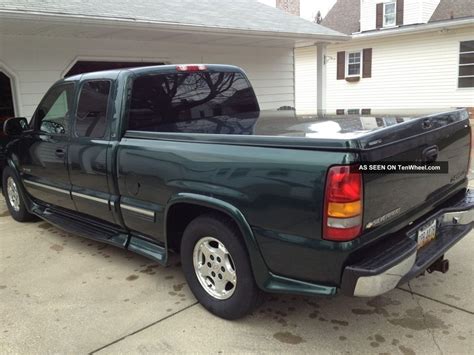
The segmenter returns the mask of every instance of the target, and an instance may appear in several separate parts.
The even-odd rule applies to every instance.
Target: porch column
[[[326,111],[326,65],[325,60],[327,43],[316,43],[317,71],[316,81],[317,95],[317,112],[318,116],[323,116]]]

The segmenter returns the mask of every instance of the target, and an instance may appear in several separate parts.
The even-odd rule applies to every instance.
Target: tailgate
[[[467,112],[463,110],[451,112],[418,118],[379,130],[361,140],[360,144],[363,149],[361,156],[363,162],[426,162],[429,154],[432,160],[433,151],[437,151],[436,162],[447,161],[449,169],[448,173],[423,174],[419,173],[388,173],[364,174],[364,220],[363,224],[366,228],[375,227],[399,218],[401,224],[408,223],[410,216],[424,208],[435,205],[466,186],[470,148],[470,130]]]

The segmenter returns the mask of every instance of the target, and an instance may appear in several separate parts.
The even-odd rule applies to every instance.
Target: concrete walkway
[[[268,295],[265,304],[252,315],[232,323],[212,316],[197,303],[186,285],[176,256],[171,267],[165,268],[132,253],[67,234],[44,222],[21,224],[14,222],[7,212],[4,200],[0,197],[0,353],[36,354],[57,353],[111,353],[245,353],[252,352],[331,353],[469,354],[474,352],[474,308],[473,271],[474,237],[473,233],[458,244],[447,256],[452,263],[449,274],[434,274],[421,277],[402,288],[372,299],[361,299],[339,296],[328,298]]]

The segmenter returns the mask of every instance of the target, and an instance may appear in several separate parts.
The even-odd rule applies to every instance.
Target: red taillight
[[[177,71],[193,72],[206,70],[207,69],[206,65],[200,64],[194,64],[192,65],[177,65],[176,68]]]
[[[363,198],[362,187],[362,178],[361,174],[358,170],[358,166],[353,166],[345,165],[343,166],[334,166],[330,168],[327,175],[325,193],[323,227],[323,238],[328,240],[339,241],[346,241],[354,239],[360,234],[362,225],[362,202]]]

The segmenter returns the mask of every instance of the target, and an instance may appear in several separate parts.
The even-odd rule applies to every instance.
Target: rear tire
[[[195,218],[185,229],[181,244],[181,260],[184,274],[192,292],[199,302],[210,312],[222,318],[231,320],[245,316],[261,303],[263,292],[256,286],[248,254],[240,232],[237,228],[227,217],[216,214],[208,214]]]
[[[2,184],[7,207],[11,215],[16,221],[21,222],[26,222],[34,220],[35,216],[29,213],[27,209],[20,190],[20,185],[18,180],[14,172],[10,167],[6,167],[3,171],[2,178]]]

